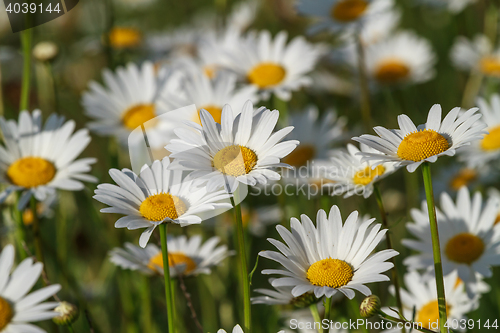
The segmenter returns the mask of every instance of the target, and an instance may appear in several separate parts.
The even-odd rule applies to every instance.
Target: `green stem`
[[[401,299],[400,290],[400,286],[396,264],[394,257],[390,258],[394,266],[392,270],[391,269],[392,277],[395,289],[395,296],[398,309],[401,314],[403,314],[403,307]],[[374,191],[376,199],[380,212],[381,216],[382,224],[385,229],[389,229],[389,224],[388,226],[387,215],[383,203],[382,196],[378,185],[374,183]],[[394,250],[391,237],[391,231],[389,230],[386,234],[386,245],[387,249],[391,249]],[[402,332],[405,333],[405,329],[403,327]]]
[[[21,32],[21,41],[23,53],[23,70],[21,91],[20,106],[20,110],[27,110],[29,105],[30,82],[31,78],[31,59],[32,33],[32,29],[27,29],[22,31]]]
[[[481,87],[483,79],[483,74],[477,73],[473,71],[469,76],[464,91],[462,101],[462,108],[469,108],[473,106],[476,97]]]
[[[37,212],[37,202],[34,196],[32,196],[31,199],[31,208],[33,216],[33,220],[32,227],[34,240],[35,250],[36,257],[39,262],[44,263],[43,249],[40,228],[39,220]],[[45,264],[44,266],[44,272],[45,270]]]
[[[331,298],[326,298],[325,296],[324,304],[325,310],[324,319],[329,320],[330,320],[331,314],[332,301]]]
[[[288,111],[287,102],[281,99],[275,95],[273,95],[272,100],[272,108],[279,111],[280,115],[279,119],[281,124],[284,126],[288,126],[289,125],[288,120]]]
[[[318,333],[323,333],[323,330],[321,322],[321,317],[320,317],[318,309],[317,304],[311,304],[309,307],[312,315],[316,323],[319,323]]]
[[[149,276],[144,275],[142,278],[141,291],[141,326],[143,332],[152,332],[152,328],[151,305],[151,299],[150,280]]]
[[[448,331],[445,326],[447,321],[446,304],[443,273],[438,229],[435,206],[434,199],[430,166],[429,162],[424,162],[422,165],[422,170],[427,201],[431,232],[432,242],[435,273],[437,291],[439,314],[439,324],[441,333],[447,333]]]
[[[74,333],[74,330],[71,324],[68,324],[67,326],[68,330],[70,333]]]
[[[360,314],[359,305],[359,304],[354,297],[353,299],[349,300],[348,300],[352,314],[352,318],[361,319],[363,319]],[[365,325],[361,325],[361,331],[364,333],[369,333],[369,332]]]
[[[359,32],[356,37],[358,67],[359,79],[361,90],[361,114],[364,125],[367,130],[371,130],[371,117],[370,98],[369,93],[368,82],[366,73],[365,60],[364,49]]]
[[[16,242],[18,249],[19,254],[21,259],[25,259],[28,255],[25,248],[26,242],[26,230],[25,226],[23,222],[23,216],[22,211],[18,210],[18,205],[20,197],[18,193],[17,199],[15,203],[12,207],[13,217],[17,225],[16,228]]]
[[[239,203],[238,188],[233,194],[231,198],[231,202],[234,207],[234,216],[236,224],[237,230],[237,237],[238,255],[240,263],[240,275],[241,283],[243,290],[244,312],[244,319],[245,333],[251,333],[251,312],[250,291],[250,287],[246,252],[244,232],[244,229],[242,220],[241,207]]]
[[[167,310],[168,329],[168,333],[174,333],[175,324],[174,319],[174,304],[172,295],[170,274],[169,265],[168,255],[167,240],[167,223],[163,223],[159,225],[161,242],[163,261],[164,276],[165,290],[165,295]]]

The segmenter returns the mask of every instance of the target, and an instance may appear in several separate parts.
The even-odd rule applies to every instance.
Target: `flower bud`
[[[54,43],[49,41],[45,41],[37,43],[33,49],[33,56],[38,60],[43,62],[51,60],[57,56],[59,50],[58,46]]]
[[[60,326],[68,325],[74,322],[78,317],[79,312],[77,307],[69,302],[63,301],[59,303],[59,305],[53,310],[58,313],[58,316],[57,316],[53,318],[53,322]]]
[[[363,318],[368,318],[372,317],[378,313],[380,311],[381,307],[381,302],[379,297],[375,295],[371,295],[371,296],[365,298],[362,302],[360,306],[360,313]]]

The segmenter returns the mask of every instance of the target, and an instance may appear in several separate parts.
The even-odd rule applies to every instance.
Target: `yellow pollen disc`
[[[364,0],[344,0],[340,1],[333,6],[331,10],[331,17],[338,21],[343,22],[348,22],[353,21],[357,19],[364,14],[368,6],[368,2]]]
[[[445,137],[433,130],[429,129],[424,129],[426,130],[417,131],[407,134],[398,147],[397,154],[401,159],[417,162],[446,151],[450,146]]]
[[[500,149],[500,126],[498,126],[491,129],[488,129],[489,134],[485,135],[485,136],[481,141],[481,148],[484,150],[495,150]]]
[[[215,76],[217,69],[217,67],[213,65],[206,65],[208,66],[204,66],[203,71],[206,76],[211,79],[213,79]]]
[[[500,76],[500,58],[494,57],[489,56],[481,59],[479,64],[481,72],[486,75],[493,76]]]
[[[138,127],[144,124],[145,128],[152,127],[157,123],[155,121],[145,124],[147,122],[156,117],[155,108],[154,104],[142,104],[132,107],[123,113],[122,120],[124,126],[130,130],[133,130]]]
[[[197,266],[195,262],[188,256],[183,253],[179,252],[172,252],[168,254],[169,260],[169,267],[181,265],[185,265],[185,269],[183,272],[184,274],[188,274],[194,271]],[[147,266],[151,269],[157,271],[160,269],[163,270],[163,257],[161,252],[150,258],[150,260]]]
[[[222,149],[216,153],[213,159],[213,166],[221,172],[227,175],[233,176],[235,177],[247,174],[254,168],[257,163],[257,155],[250,149],[246,147],[237,145],[232,145]]]
[[[386,84],[392,84],[397,83],[407,78],[410,72],[409,67],[405,63],[399,60],[395,59],[393,60],[389,60],[383,61],[379,63],[375,71],[374,75],[376,80],[381,83]]]
[[[273,63],[261,63],[251,69],[247,76],[249,81],[254,84],[261,88],[265,88],[276,85],[283,81],[286,75],[286,71],[281,65]]]
[[[350,265],[343,260],[327,258],[316,262],[310,266],[307,272],[307,278],[313,285],[320,286],[327,286],[331,288],[338,288],[347,285],[351,281],[354,274]]]
[[[438,301],[434,300],[424,305],[417,314],[416,319],[416,323],[421,323],[424,328],[431,329],[431,326],[436,327],[436,323],[438,322],[439,318],[439,314]],[[446,311],[449,312],[450,308],[447,304]]]
[[[371,183],[375,177],[383,175],[385,171],[385,167],[381,165],[379,165],[374,169],[373,170],[371,166],[366,167],[364,170],[359,171],[354,175],[353,180],[354,183],[360,185],[367,185]]]
[[[0,331],[4,331],[2,330],[9,324],[12,319],[14,314],[11,306],[9,302],[3,298],[1,296],[0,299]]]
[[[131,48],[139,46],[141,42],[141,33],[137,30],[132,28],[120,27],[115,27],[110,31],[109,36],[109,42],[112,47],[116,49]]]
[[[8,169],[6,174],[13,184],[27,188],[31,188],[47,184],[53,179],[57,171],[54,164],[42,158],[36,157],[23,157],[11,164]]]
[[[460,233],[455,236],[448,241],[445,248],[445,253],[449,260],[455,262],[469,265],[476,261],[476,260],[480,258],[484,251],[484,242],[478,237],[472,234],[468,233]]]
[[[199,111],[195,115],[193,120],[197,123],[201,125],[200,110],[203,109],[204,109],[210,113],[216,122],[220,124],[221,122],[221,118],[222,108],[216,106],[210,105],[202,107],[201,107]]]
[[[494,223],[495,225],[499,223],[500,221],[500,211],[497,215]]]
[[[284,164],[285,163],[295,167],[299,167],[304,166],[315,157],[316,153],[316,149],[313,145],[305,144],[300,144],[288,155],[282,160]]]
[[[145,219],[158,222],[164,220],[165,218],[176,219],[180,216],[186,212],[187,208],[185,203],[180,198],[169,193],[162,193],[147,197],[141,204],[139,211]]]
[[[450,180],[449,186],[453,189],[457,191],[463,186],[467,186],[468,185],[472,182],[477,179],[477,174],[475,170],[467,168],[465,168],[461,170]]]

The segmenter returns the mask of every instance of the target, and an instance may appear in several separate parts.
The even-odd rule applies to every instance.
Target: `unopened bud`
[[[380,311],[381,307],[381,302],[379,297],[375,295],[371,295],[371,296],[365,298],[362,302],[360,306],[360,313],[363,318],[368,318],[372,317],[378,313]]]
[[[58,313],[58,316],[57,316],[53,318],[53,322],[57,324],[62,326],[71,324],[72,323],[78,318],[78,312],[79,314],[78,308],[74,305],[68,302],[64,301],[63,301],[59,303],[59,305],[53,310]]]
[[[37,43],[33,49],[33,56],[38,60],[43,62],[51,60],[57,56],[59,50],[58,46],[54,43],[49,41],[45,41]]]

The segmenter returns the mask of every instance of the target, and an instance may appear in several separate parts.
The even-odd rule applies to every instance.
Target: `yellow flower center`
[[[384,84],[392,84],[397,83],[407,78],[410,72],[409,67],[403,62],[399,60],[396,59],[392,60],[387,60],[379,63],[377,67],[374,75],[376,80]]]
[[[202,107],[199,109],[204,109],[210,113],[216,122],[220,124],[221,122],[221,120],[222,108],[213,105],[210,105]],[[199,111],[198,111],[194,117],[193,121],[194,120],[197,123],[201,125],[201,120]]]
[[[172,267],[180,265],[185,265],[185,269],[183,272],[184,274],[188,274],[194,271],[197,266],[195,262],[188,256],[181,252],[172,252],[168,254],[169,260],[169,267]],[[160,269],[163,270],[163,257],[161,252],[150,258],[150,260],[147,266],[151,269],[157,271]]]
[[[460,278],[457,277],[457,279],[454,286],[454,289],[458,288],[463,282]]]
[[[256,66],[252,68],[248,74],[248,80],[252,83],[256,85],[260,88],[265,88],[276,85],[283,81],[286,75],[286,71],[281,65],[273,63],[261,63]]]
[[[500,149],[500,126],[498,126],[491,129],[488,129],[489,134],[485,135],[485,136],[481,141],[481,148],[484,150],[495,150]]]
[[[54,164],[42,158],[36,157],[23,157],[11,164],[8,169],[6,174],[13,184],[27,188],[31,188],[47,184],[53,179],[57,171]]]
[[[115,27],[110,31],[109,36],[109,41],[111,46],[116,49],[129,48],[137,47],[141,42],[141,33],[137,30],[133,28],[121,27]]]
[[[327,286],[331,288],[338,288],[347,285],[351,281],[354,274],[350,265],[343,260],[327,258],[316,262],[310,266],[307,272],[307,278],[313,285],[320,286]]]
[[[350,22],[355,20],[362,16],[366,10],[368,6],[368,2],[364,0],[344,0],[340,1],[333,6],[331,10],[331,17],[338,21],[343,22]]]
[[[211,79],[213,79],[215,76],[217,71],[217,67],[214,65],[207,65],[203,67],[203,71],[206,76]]]
[[[12,319],[14,315],[12,308],[9,302],[3,298],[1,296],[0,298],[0,331],[1,331],[9,324]]]
[[[457,191],[463,186],[466,186],[472,182],[477,179],[477,174],[475,170],[467,168],[465,168],[461,170],[450,180],[449,186],[453,189]]]
[[[213,162],[213,166],[217,169],[224,174],[236,177],[241,175],[248,174],[254,168],[257,163],[257,155],[250,149],[246,147],[237,145],[233,145],[224,148],[217,152],[214,157]]]
[[[417,162],[446,151],[450,146],[445,137],[433,130],[429,129],[425,129],[420,131],[417,131],[407,134],[398,147],[397,154],[401,159]]]
[[[169,193],[162,193],[147,197],[141,204],[139,211],[145,219],[158,222],[164,220],[165,218],[176,219],[180,216],[186,212],[187,208],[185,203],[180,198]]]
[[[431,326],[436,327],[436,323],[438,323],[439,319],[439,314],[438,301],[434,300],[426,304],[421,308],[416,317],[416,322],[421,324],[423,328],[431,329]],[[446,311],[449,312],[450,307],[447,304]]]
[[[486,75],[493,76],[500,76],[500,58],[489,56],[488,56],[481,59],[479,64],[481,72]]]
[[[385,167],[381,165],[376,166],[373,170],[371,166],[366,167],[364,170],[359,171],[354,175],[353,180],[354,183],[359,185],[363,185],[365,186],[371,183],[375,177],[383,175],[385,171]]]
[[[300,167],[305,165],[315,157],[316,153],[316,149],[313,145],[305,144],[300,144],[288,155],[283,159],[283,163],[285,163],[295,167]]]
[[[480,258],[484,251],[484,242],[478,237],[472,234],[468,233],[460,233],[455,236],[448,241],[445,248],[445,253],[449,260],[455,262],[469,265],[476,261],[476,260]]]
[[[154,126],[156,123],[156,121],[152,121],[146,125],[145,123],[155,118],[156,117],[155,108],[154,104],[141,104],[130,108],[123,114],[122,119],[124,126],[130,130],[133,130],[138,127],[144,124],[145,128]]]

